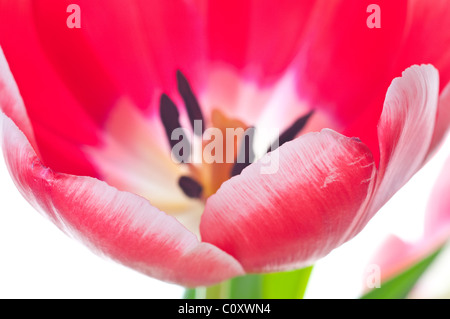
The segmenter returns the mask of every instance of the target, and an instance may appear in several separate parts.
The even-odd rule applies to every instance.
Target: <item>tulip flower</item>
[[[449,44],[450,10],[446,1],[380,1],[381,28],[372,28],[366,23],[368,2],[356,1],[169,1],[77,1],[80,21],[68,24],[70,1],[0,1],[0,98],[3,151],[14,182],[25,198],[66,233],[82,241],[93,250],[152,277],[187,286],[209,285],[248,273],[273,272],[308,266],[359,233],[385,202],[417,172],[433,152],[448,127],[449,92],[450,68]],[[186,163],[174,160],[172,132],[182,127],[188,133],[198,120],[204,125],[188,139],[191,143],[204,138],[208,128],[225,129],[279,128],[279,148],[233,140],[232,148],[250,154],[242,163]],[[267,163],[276,163],[276,171],[262,173]],[[252,163],[251,150],[262,157]]]

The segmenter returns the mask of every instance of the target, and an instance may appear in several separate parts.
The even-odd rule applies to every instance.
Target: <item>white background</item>
[[[22,197],[14,185],[1,158],[0,163],[0,298],[181,298],[185,289],[181,287],[161,282],[142,275],[113,262],[96,256],[83,246],[65,235],[32,208]],[[339,248],[316,264],[307,292],[307,298],[358,298],[364,285],[364,273],[374,250],[388,233],[394,232],[406,239],[416,240],[421,234],[421,227],[429,190],[450,150],[450,143],[447,142],[443,151],[408,183],[376,216],[369,224],[364,231],[353,240]],[[441,271],[437,279],[431,275],[427,283],[434,283],[424,291],[422,297],[440,297],[450,291],[450,278],[447,265],[440,267]],[[449,258],[443,256],[439,265],[445,264]],[[440,271],[437,265],[435,272]],[[441,269],[445,269],[443,277]]]

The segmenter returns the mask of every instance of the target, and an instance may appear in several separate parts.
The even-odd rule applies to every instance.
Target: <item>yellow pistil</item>
[[[244,133],[249,127],[239,120],[230,118],[217,109],[213,109],[211,116],[211,126],[216,129],[220,130],[223,138],[223,142],[221,146],[223,151],[222,154],[218,153],[209,154],[209,152],[204,152],[205,148],[211,143],[214,143],[215,136],[213,135],[212,140],[203,141],[202,146],[202,164],[191,167],[193,176],[203,187],[203,195],[202,197],[204,200],[215,193],[225,181],[229,179],[234,165],[236,161]],[[230,140],[230,133],[227,137],[227,129],[232,129],[234,134]],[[213,161],[210,155],[208,159],[208,154],[213,156],[215,160],[213,163],[207,163]],[[228,161],[233,157],[233,162]],[[232,150],[233,154],[229,154]]]

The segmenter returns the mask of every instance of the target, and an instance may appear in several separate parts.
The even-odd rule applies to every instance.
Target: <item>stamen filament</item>
[[[294,139],[297,135],[306,125],[308,121],[315,111],[313,110],[307,114],[299,118],[288,128],[279,136],[277,143],[273,143],[269,148],[267,152],[270,152],[275,150],[279,147],[283,145],[285,143],[290,141]]]
[[[172,151],[173,156],[180,162],[184,162],[189,155],[189,154],[178,154],[174,151],[174,147],[183,137],[185,143],[188,143],[186,136],[175,139],[172,138],[172,133],[177,129],[182,128],[179,119],[179,113],[177,108],[173,101],[165,94],[162,94],[160,100],[160,114],[161,120],[165,130],[168,141]],[[185,149],[190,149],[189,147]]]
[[[194,128],[194,120],[200,120],[204,124],[204,118],[200,106],[196,97],[188,81],[181,71],[177,70],[177,78],[178,90],[183,99],[193,130]],[[200,135],[204,133],[205,129],[205,124],[202,127],[202,132],[197,132],[194,130],[194,134]]]

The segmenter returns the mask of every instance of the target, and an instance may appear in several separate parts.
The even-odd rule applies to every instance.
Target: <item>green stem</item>
[[[227,281],[220,284],[206,288],[206,293],[205,295],[206,299],[227,299],[230,293],[230,283],[231,282]]]
[[[303,299],[312,270],[312,266],[304,269],[288,272],[267,274],[263,275],[249,275],[238,277],[214,286],[208,287],[203,287],[187,290],[185,295],[185,299]]]

